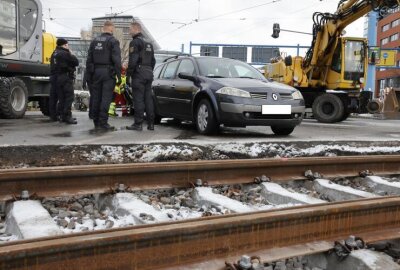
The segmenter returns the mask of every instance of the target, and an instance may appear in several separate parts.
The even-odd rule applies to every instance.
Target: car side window
[[[179,61],[176,61],[168,63],[166,68],[165,69],[164,73],[162,77],[164,79],[174,79],[175,77],[176,71],[179,64]]]
[[[159,78],[162,70],[164,66],[165,65],[159,65],[159,66],[155,68],[154,73],[154,78],[157,79]]]
[[[182,60],[179,66],[177,74],[184,73],[186,73],[190,75],[195,75],[195,67],[192,61],[188,59],[183,59],[185,60]]]

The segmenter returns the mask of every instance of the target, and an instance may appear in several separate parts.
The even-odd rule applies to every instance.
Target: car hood
[[[221,85],[221,87],[232,87],[237,88],[251,92],[266,92],[273,91],[283,93],[291,93],[297,89],[280,83],[274,82],[270,82],[266,80],[265,81],[253,79],[241,78],[217,78],[213,79]]]

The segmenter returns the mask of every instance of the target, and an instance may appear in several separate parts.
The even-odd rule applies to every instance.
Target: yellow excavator
[[[38,101],[41,110],[43,114],[48,115],[48,106],[50,86],[49,80],[50,70],[50,57],[56,46],[56,37],[51,34],[44,32],[42,17],[42,6],[40,0],[0,0],[0,117],[12,119],[21,118],[24,116],[29,101]]]
[[[358,38],[343,37],[344,29],[353,22],[372,11],[379,11],[385,9],[393,9],[400,6],[400,0],[340,0],[335,14],[318,12],[313,15],[314,24],[312,44],[305,57],[280,57],[273,59],[271,64],[267,65],[265,69],[265,77],[296,87],[303,94],[307,108],[312,108],[313,117],[322,123],[334,123],[346,120],[351,113],[360,111],[360,107],[366,107],[370,98],[370,92],[363,91],[363,84],[366,79],[368,64],[368,43],[366,39]],[[274,24],[272,37],[279,37],[280,25]]]

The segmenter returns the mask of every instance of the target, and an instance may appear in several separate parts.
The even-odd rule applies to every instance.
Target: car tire
[[[208,135],[216,133],[218,130],[219,125],[216,118],[214,110],[210,102],[206,99],[202,99],[199,103],[196,110],[195,119],[196,127],[199,133],[204,135]]]
[[[342,120],[345,113],[345,107],[343,102],[341,98],[335,95],[331,94],[323,94],[316,98],[313,104],[313,110],[314,118],[320,122],[325,123],[334,123],[338,122]]]
[[[296,127],[286,127],[272,126],[271,128],[274,134],[276,135],[283,136],[287,136],[293,133],[293,132],[295,128]]]

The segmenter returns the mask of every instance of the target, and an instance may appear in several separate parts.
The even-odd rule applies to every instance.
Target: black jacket
[[[105,48],[106,52],[110,57],[106,57],[106,64],[111,66],[115,74],[120,80],[121,76],[121,71],[122,67],[121,62],[121,55],[120,44],[118,40],[109,33],[103,33],[99,38],[107,38],[107,47]],[[94,53],[96,49],[97,42],[96,37],[89,46],[88,56],[86,64],[88,76],[93,73],[97,63],[99,59],[94,59]]]
[[[144,37],[142,33],[136,34],[138,35],[133,36],[133,40],[130,42],[129,51],[129,62],[127,72],[128,76],[132,76],[136,71],[138,67],[141,63],[140,54],[142,50],[143,50],[145,46],[145,42],[143,41],[143,37]],[[151,61],[151,65],[154,70],[156,63],[156,61],[154,55],[153,56]]]
[[[55,65],[55,70],[57,74],[71,73],[75,72],[76,67],[79,66],[79,62],[76,56],[72,55],[70,51],[62,47],[58,47],[57,52],[54,57]]]

